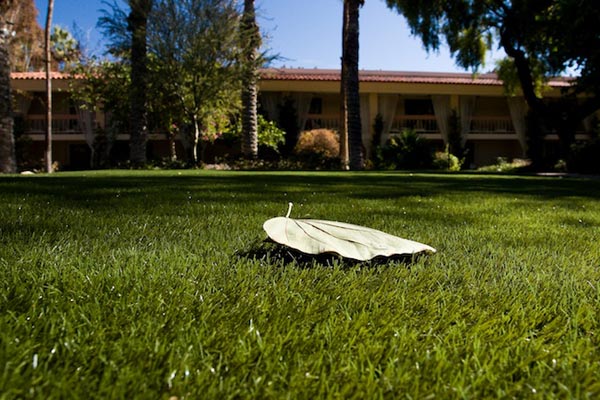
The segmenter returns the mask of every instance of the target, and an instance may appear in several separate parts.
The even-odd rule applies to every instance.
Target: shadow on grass
[[[453,174],[414,174],[402,172],[365,172],[361,173],[339,172],[286,172],[140,171],[102,171],[85,174],[61,174],[25,177],[0,177],[0,201],[25,202],[34,197],[42,204],[52,203],[75,209],[117,210],[124,209],[136,213],[146,213],[151,206],[161,206],[169,213],[177,214],[182,205],[201,204],[217,204],[224,207],[294,199],[299,202],[326,203],[340,199],[363,200],[388,200],[412,198],[428,199],[437,196],[446,196],[470,194],[497,194],[507,196],[527,196],[536,201],[566,198],[600,198],[600,181],[575,178],[549,178],[497,175]],[[1,193],[9,194],[13,199],[5,199]]]
[[[35,194],[60,196],[74,201],[83,197],[113,197],[118,192],[124,192],[133,197],[145,194],[159,194],[176,197],[183,192],[190,191],[200,198],[210,200],[231,200],[230,193],[237,191],[244,197],[253,198],[284,190],[292,190],[296,192],[310,192],[320,188],[358,198],[390,198],[408,196],[430,196],[443,193],[462,192],[486,192],[531,195],[544,198],[576,195],[586,197],[600,197],[600,181],[582,178],[569,178],[470,174],[439,174],[395,172],[364,172],[360,173],[340,172],[227,172],[186,171],[182,175],[172,171],[101,171],[87,174],[62,174],[21,177],[0,178],[0,186],[19,194]]]
[[[342,257],[334,253],[325,253],[317,255],[306,254],[299,251],[272,241],[268,239],[263,241],[258,241],[254,243],[248,248],[236,253],[239,258],[251,260],[256,260],[264,263],[283,266],[292,264],[301,268],[328,267],[340,266],[345,267],[375,267],[394,264],[395,265],[401,265],[409,268],[419,260],[428,256],[424,254],[410,255],[397,255],[389,257],[377,257],[367,261],[361,261]]]

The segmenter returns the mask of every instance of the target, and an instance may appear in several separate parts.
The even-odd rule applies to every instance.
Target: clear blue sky
[[[255,0],[259,11],[259,23],[262,29],[270,38],[268,44],[272,51],[283,58],[275,62],[274,66],[313,68],[340,68],[341,44],[342,0]],[[427,54],[423,49],[420,40],[411,36],[403,17],[388,9],[382,0],[366,0],[360,16],[360,69],[445,72],[463,72],[461,68],[456,67],[447,50],[443,49],[438,53]],[[79,27],[89,50],[97,54],[102,54],[101,36],[95,27],[101,9],[105,7],[100,0],[55,0],[55,7],[53,23],[68,27],[72,32],[74,24]],[[47,0],[34,0],[40,12],[38,19],[43,26],[46,14]],[[482,70],[487,71],[494,68],[493,62],[489,62]]]

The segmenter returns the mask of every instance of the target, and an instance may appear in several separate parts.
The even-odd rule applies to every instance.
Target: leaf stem
[[[288,203],[289,206],[288,211],[286,215],[286,218],[290,218],[288,217],[290,216],[293,205],[293,203],[291,202]]]

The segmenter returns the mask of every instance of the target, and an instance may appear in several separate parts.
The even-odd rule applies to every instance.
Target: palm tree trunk
[[[342,58],[341,69],[340,92],[340,118],[341,118],[339,127],[340,147],[340,156],[339,154],[342,169],[346,171],[349,167],[348,142],[347,117],[346,96],[347,82],[347,72],[346,63],[344,62],[345,42],[347,34],[347,25],[346,21],[347,7],[346,1],[344,1],[342,35]]]
[[[152,7],[152,0],[129,0],[131,10],[128,19],[128,29],[132,32],[131,53],[131,79],[130,102],[130,161],[135,166],[141,166],[146,163],[147,125],[147,99],[146,95],[147,85],[147,36],[146,32],[148,17]]]
[[[52,146],[52,90],[51,67],[51,45],[50,41],[52,16],[53,14],[54,0],[49,0],[48,3],[45,31],[45,61],[46,83],[46,124],[45,147],[45,165],[47,173],[53,173]]]
[[[342,94],[344,121],[345,129],[347,133],[350,168],[354,170],[360,170],[364,168],[364,160],[362,140],[360,111],[359,80],[358,64],[359,56],[359,8],[363,4],[363,0],[344,0],[344,7],[343,41],[342,60],[342,67],[344,87]]]
[[[0,36],[0,173],[16,173],[15,145],[13,131],[13,122],[10,80],[10,63],[7,38]]]
[[[257,52],[260,45],[260,35],[256,21],[254,0],[244,0],[244,9],[241,26],[241,32],[245,62],[242,86],[242,152],[246,158],[253,159],[258,156],[258,137],[257,106]]]

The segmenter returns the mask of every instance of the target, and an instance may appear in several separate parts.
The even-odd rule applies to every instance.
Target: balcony
[[[476,116],[472,118],[470,134],[515,134],[515,130],[511,118],[502,116],[498,117],[482,116]]]
[[[77,115],[65,114],[53,114],[52,119],[52,130],[53,134],[57,134],[64,135],[62,134],[75,135],[82,135],[83,133],[79,126],[79,121]],[[34,135],[45,134],[47,125],[46,119],[46,115],[29,115],[25,117],[25,133],[29,135]]]
[[[80,126],[78,115],[68,114],[53,114],[52,125],[52,129],[53,141],[82,141],[86,140],[84,132]],[[24,133],[30,137],[34,141],[41,141],[45,140],[46,126],[46,116],[35,114],[26,116],[24,120],[25,124],[25,128]],[[165,132],[153,132],[148,134],[148,140],[166,140],[167,136]],[[131,136],[127,133],[118,133],[114,139],[122,141],[128,141]]]
[[[473,116],[469,133],[469,139],[513,139],[516,133],[510,116]],[[429,115],[402,115],[396,116],[390,131],[391,135],[397,134],[406,129],[411,129],[428,139],[442,139],[435,116]],[[305,126],[305,130],[316,129],[322,128],[327,129],[338,130],[340,121],[338,115],[309,115]]]
[[[307,117],[306,123],[303,130],[322,129],[326,129],[333,130],[337,131],[339,129],[340,119],[340,115],[331,115],[309,114]]]
[[[402,115],[396,117],[392,125],[391,132],[400,132],[407,129],[413,130],[418,133],[428,134],[435,133],[439,133],[439,131],[435,117],[436,116],[430,115]]]

